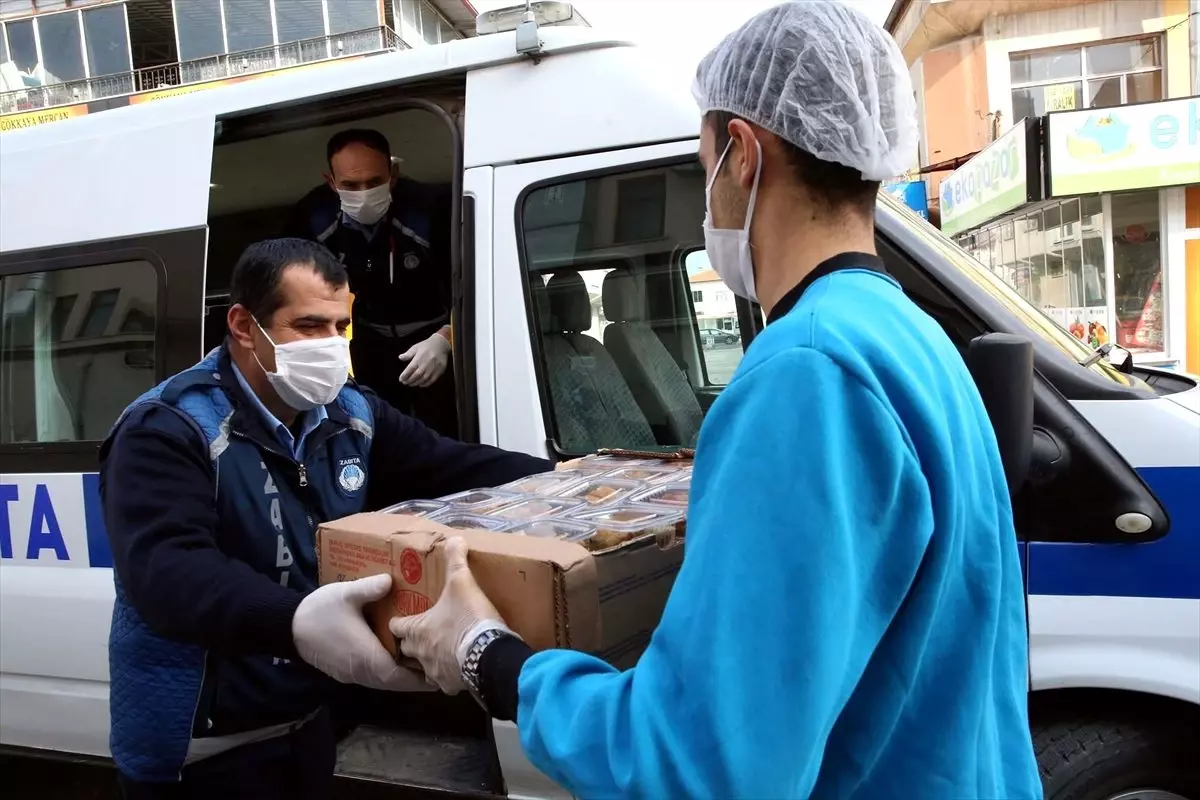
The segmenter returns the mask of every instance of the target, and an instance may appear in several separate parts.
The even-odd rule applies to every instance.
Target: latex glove
[[[451,352],[451,346],[448,340],[438,332],[415,345],[399,357],[400,362],[408,362],[408,366],[402,372],[399,379],[402,384],[418,388],[426,388],[436,382],[446,370]]]
[[[293,640],[300,656],[305,662],[342,683],[353,683],[376,689],[395,691],[430,691],[430,687],[422,675],[398,665],[370,628],[363,614],[363,605],[384,598],[391,589],[391,575],[382,574],[356,580],[328,584],[307,595],[296,609],[292,621]]]
[[[402,653],[419,661],[427,678],[447,694],[454,695],[465,689],[461,674],[469,647],[479,635],[491,629],[509,630],[470,572],[467,562],[468,547],[462,537],[453,537],[446,542],[446,584],[438,601],[429,611],[413,616],[393,618],[390,623],[391,632],[399,639]]]

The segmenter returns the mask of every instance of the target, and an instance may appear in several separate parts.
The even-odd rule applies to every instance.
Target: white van
[[[326,138],[341,127],[374,127],[387,134],[407,177],[453,190],[454,361],[462,438],[558,458],[601,447],[692,444],[700,422],[764,321],[758,308],[733,298],[709,273],[703,250],[704,174],[696,159],[699,118],[685,85],[666,85],[640,49],[581,28],[546,28],[531,38],[509,32],[265,79],[5,134],[0,140],[0,736],[5,758],[51,756],[103,765],[108,751],[108,634],[113,598],[111,563],[97,495],[97,446],[127,401],[195,361],[223,335],[224,295],[235,256],[249,242],[277,234],[292,205],[321,179]],[[969,356],[978,337],[1001,332],[1032,340],[1034,372],[1013,403],[1032,400],[1025,449],[1030,469],[1014,501],[1028,591],[1031,704],[1036,743],[1050,798],[1196,797],[1200,722],[1200,393],[1196,378],[1111,361],[1077,341],[914,214],[882,195],[877,210],[878,248],[890,272]],[[565,793],[527,763],[512,724],[490,722],[468,698],[394,697],[372,700],[342,744],[338,770],[345,780],[470,796],[565,797]],[[702,342],[698,309],[737,323],[738,337]]]

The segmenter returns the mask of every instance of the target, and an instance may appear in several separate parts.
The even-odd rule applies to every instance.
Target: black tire
[[[1033,740],[1046,800],[1105,800],[1133,790],[1156,790],[1173,793],[1188,800],[1200,800],[1200,731],[1181,726],[1178,720],[1097,720],[1073,719],[1035,727]]]

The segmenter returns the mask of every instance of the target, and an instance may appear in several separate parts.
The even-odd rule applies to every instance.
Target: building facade
[[[910,62],[921,120],[919,159],[930,189],[931,216],[968,251],[1079,338],[1096,346],[1111,342],[1133,351],[1136,362],[1200,372],[1200,100],[1197,95],[1195,0],[1133,0],[1089,2],[1074,0],[899,0],[886,23]]]
[[[475,35],[477,11],[468,0],[116,0],[0,0],[0,133],[121,106],[214,87],[278,72],[440,43]],[[571,24],[587,24],[578,16]]]

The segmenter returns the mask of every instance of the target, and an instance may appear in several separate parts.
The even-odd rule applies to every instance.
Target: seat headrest
[[[545,288],[552,331],[561,332],[579,333],[589,330],[593,323],[590,297],[585,282],[577,271],[557,272],[548,282]]]
[[[602,288],[602,300],[605,318],[610,322],[639,322],[645,319],[645,310],[642,293],[634,277],[627,268],[615,268],[606,275]]]

